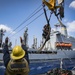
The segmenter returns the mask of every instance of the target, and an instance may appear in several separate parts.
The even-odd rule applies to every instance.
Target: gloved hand
[[[5,40],[5,45],[8,45],[8,39],[10,38],[6,37]]]
[[[23,41],[22,37],[20,37],[20,41],[21,45],[25,45],[24,40]]]

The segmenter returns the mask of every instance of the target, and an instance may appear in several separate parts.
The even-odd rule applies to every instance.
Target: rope
[[[34,19],[26,25],[13,35],[9,37],[11,38],[15,35],[22,30],[27,26],[31,24],[32,22],[44,14],[42,13]]]
[[[49,21],[47,15],[44,3],[43,6],[43,8],[46,19],[48,25],[49,25]]]
[[[44,43],[43,43],[42,47],[39,48],[38,51],[43,49],[43,48],[48,40],[47,40],[50,35],[51,29],[49,22],[51,18],[52,14],[52,11],[49,18],[50,19],[48,19],[45,7],[44,3],[43,5],[43,8],[46,20],[48,25],[49,25],[49,29],[48,34],[46,38]]]
[[[42,8],[40,8],[40,9],[39,8],[41,5],[36,10],[34,10],[34,12],[31,13],[21,24],[19,24],[19,26],[16,27],[13,31],[15,31],[20,27],[26,22],[31,19],[35,15],[40,11],[42,10]],[[9,37],[11,35],[11,33],[8,34]],[[38,9],[39,9],[39,10]]]

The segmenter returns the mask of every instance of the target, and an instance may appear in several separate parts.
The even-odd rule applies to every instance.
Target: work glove
[[[20,37],[20,41],[21,45],[25,45],[24,40],[23,41],[22,37]]]
[[[9,38],[7,36],[5,39],[5,45],[8,45],[8,42]]]

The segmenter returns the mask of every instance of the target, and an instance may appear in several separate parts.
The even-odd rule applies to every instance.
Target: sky
[[[40,42],[42,38],[42,32],[43,26],[47,23],[45,17],[44,13],[43,15],[42,12],[43,14],[43,9],[41,9],[42,7],[42,0],[0,0],[0,30],[2,27],[5,31],[6,30],[5,34],[3,38],[4,40],[7,36],[9,37],[9,41],[13,42],[12,43],[13,48],[16,45],[20,45],[20,36],[23,37],[23,34],[27,26],[28,28],[28,45],[31,46],[33,42],[33,38],[34,36],[36,37],[38,42],[38,47],[40,44]],[[65,0],[64,10],[65,8],[64,13],[65,17],[62,20],[63,24],[66,25],[68,31],[68,35],[71,36],[75,37],[75,0]],[[58,23],[58,20],[57,19],[53,14],[50,21],[51,28],[54,29],[54,25]],[[35,11],[39,12],[35,14],[35,15],[28,19],[29,15],[30,17],[33,12],[36,13],[33,11]],[[48,17],[50,14],[50,10],[48,10],[47,13]],[[47,7],[46,8],[47,10]],[[21,27],[18,27],[19,26]]]

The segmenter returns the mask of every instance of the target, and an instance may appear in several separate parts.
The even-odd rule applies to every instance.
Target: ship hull
[[[66,50],[61,51],[63,50],[60,51],[60,50],[57,51],[52,51],[50,52],[49,50],[49,53],[45,51],[46,52],[40,52],[42,53],[38,52],[38,53],[33,51],[32,53],[28,53],[29,55],[30,62],[41,62],[39,61],[45,62],[49,60],[53,60],[62,59],[67,59],[72,60],[70,59],[75,59],[75,51],[69,50],[68,51]]]
[[[33,62],[39,61],[37,62],[42,61],[52,60],[61,59],[75,59],[75,51],[73,50],[58,50],[56,51],[39,51],[41,52],[35,51],[28,51],[28,54],[30,62],[35,61]],[[0,60],[3,60],[3,53],[0,53]]]
[[[33,51],[29,52],[30,66],[30,75],[37,75],[35,74],[39,75],[38,74],[46,73],[46,72],[55,68],[60,68],[61,58],[63,63],[62,68],[67,70],[71,70],[75,69],[75,51],[69,50],[68,51],[66,50],[61,51],[63,50],[58,50],[56,51],[48,51],[50,52],[46,51],[48,52],[45,51],[41,52]]]

